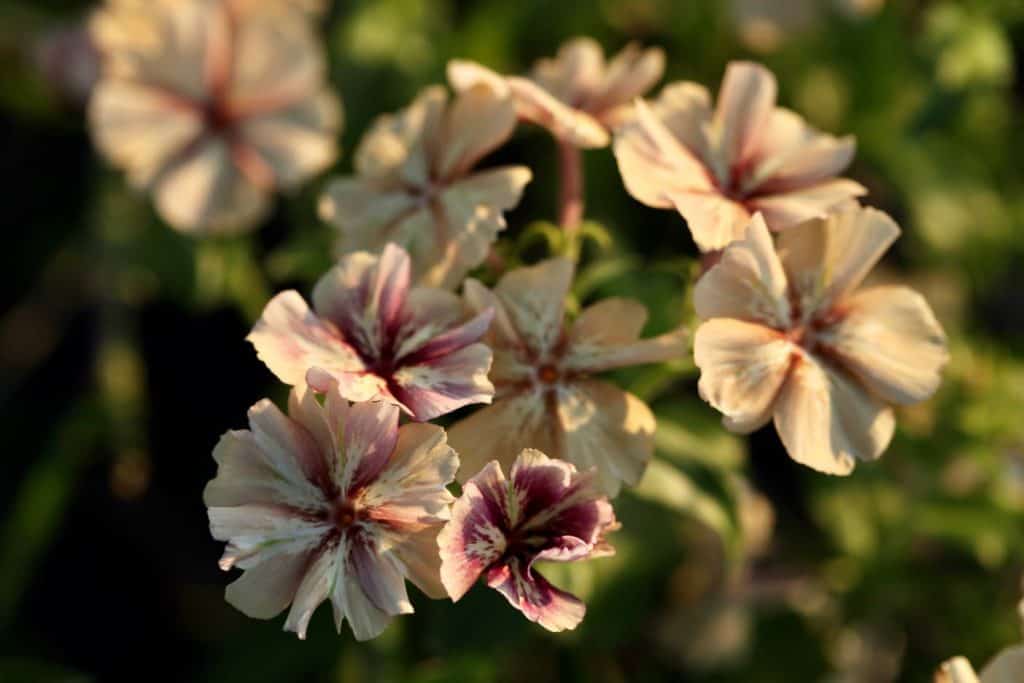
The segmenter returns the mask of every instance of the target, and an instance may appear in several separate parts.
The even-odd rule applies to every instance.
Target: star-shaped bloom
[[[478,340],[484,335],[494,312],[484,309],[466,321],[462,301],[452,293],[435,288],[410,287],[411,272],[409,255],[399,247],[388,243],[380,256],[359,251],[347,255],[317,283],[312,295],[313,311],[294,289],[280,293],[269,302],[248,338],[265,364],[281,381],[294,386],[306,384],[323,393],[337,383],[341,396],[352,401],[382,400],[399,406],[415,420],[427,421],[471,403],[490,403],[494,389],[487,377],[492,352]]]
[[[328,392],[322,405],[305,387],[292,390],[287,417],[267,399],[255,404],[249,411],[250,430],[226,432],[213,452],[219,471],[204,492],[213,537],[228,544],[219,565],[226,571],[235,566],[246,571],[227,588],[226,599],[248,617],[271,619],[292,604],[284,627],[304,639],[312,613],[325,599],[331,602],[338,630],[346,618],[358,640],[377,637],[394,616],[414,612],[404,584],[408,578],[430,597],[441,598],[447,595],[440,581],[437,534],[450,515],[451,494],[446,490],[459,464],[440,427],[416,423],[398,427],[399,409],[381,402],[349,405],[334,388]]]
[[[585,605],[576,597],[553,586],[532,567],[535,561],[569,562],[614,554],[603,536],[618,527],[611,504],[600,492],[593,472],[579,472],[570,464],[549,458],[539,451],[526,448],[516,458],[507,481],[498,462],[493,460],[465,484],[462,496],[453,504],[451,519],[437,537],[441,552],[441,581],[454,602],[459,600],[483,574],[489,587],[497,590],[529,619],[553,632],[576,628],[585,614]]]
[[[132,184],[153,193],[158,213],[175,228],[190,233],[232,232],[252,227],[266,212],[276,189],[293,189],[328,166],[336,156],[335,138],[341,127],[342,112],[339,99],[326,87],[324,58],[305,13],[294,10],[295,20],[254,3],[226,0],[110,0],[92,23],[92,35],[104,58],[104,74],[90,102],[90,123],[97,146],[110,161],[126,171]]]
[[[732,61],[727,68],[715,108],[705,87],[688,81],[665,86],[657,101],[649,104],[639,99],[632,119],[617,130],[614,150],[626,188],[635,199],[654,208],[675,208],[686,220],[694,239],[702,251],[715,251],[742,237],[753,212],[761,212],[770,230],[779,231],[826,213],[838,206],[864,194],[867,190],[852,180],[835,177],[849,165],[856,148],[852,137],[836,138],[815,130],[794,112],[776,106],[777,83],[772,73],[759,64]]]
[[[584,148],[604,147],[610,143],[609,131],[622,121],[625,105],[648,91],[662,77],[666,58],[659,48],[643,49],[632,42],[606,63],[600,44],[589,38],[576,38],[563,45],[555,58],[542,59],[535,66],[530,78],[516,76],[504,77],[476,63],[454,59],[448,66],[449,81],[456,90],[462,90],[483,82],[514,96],[520,118],[549,129],[554,136],[572,145]]]
[[[619,298],[606,299],[585,309],[570,326],[565,322],[565,300],[573,278],[574,264],[562,258],[507,272],[492,292],[475,280],[467,280],[463,293],[470,307],[478,311],[495,310],[495,318],[485,340],[494,351],[495,360],[490,376],[496,391],[494,404],[458,422],[450,431],[451,443],[464,457],[459,480],[470,477],[492,457],[507,468],[522,448],[536,448],[585,470],[596,467],[600,484],[609,495],[616,495],[622,483],[637,484],[653,451],[654,416],[641,399],[591,375],[610,369],[677,358],[687,353],[686,334],[683,328],[651,339],[638,339],[646,320],[646,307],[635,301]]]
[[[922,401],[935,393],[948,358],[945,335],[926,301],[914,291],[902,286],[857,287],[899,234],[899,228],[884,212],[853,206],[823,219],[814,219],[781,233],[777,250],[761,217],[755,215],[744,239],[726,247],[719,262],[698,281],[694,293],[696,312],[703,321],[695,334],[695,362],[701,372],[698,388],[702,397],[724,414],[724,424],[733,431],[747,433],[772,420],[791,458],[826,474],[850,474],[857,461],[879,458],[895,431],[892,404],[907,405]]]
[[[506,227],[502,212],[516,206],[532,173],[524,166],[507,166],[474,172],[472,167],[509,138],[515,126],[515,106],[507,96],[500,96],[483,84],[459,95],[450,105],[443,87],[428,87],[406,110],[380,117],[361,142],[354,157],[357,175],[334,180],[327,188],[320,205],[321,215],[342,230],[342,250],[377,250],[389,241],[406,247],[413,260],[414,276],[424,284],[453,289],[470,269],[482,264],[499,232]]]

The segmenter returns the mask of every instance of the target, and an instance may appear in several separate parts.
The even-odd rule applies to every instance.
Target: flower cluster
[[[486,162],[524,120],[545,127],[558,142],[563,178],[561,226],[578,238],[583,206],[580,149],[612,146],[627,192],[649,206],[678,210],[705,258],[693,295],[697,324],[692,347],[700,396],[723,414],[726,429],[748,433],[772,420],[791,458],[822,472],[849,475],[857,461],[878,459],[894,435],[896,406],[920,402],[935,393],[947,355],[943,330],[922,296],[902,286],[860,286],[901,231],[887,215],[857,203],[865,188],[839,175],[853,160],[854,141],[813,130],[795,113],[776,106],[777,83],[767,68],[747,62],[730,63],[714,107],[705,87],[689,82],[669,84],[651,103],[641,99],[663,76],[664,53],[631,44],[607,62],[594,40],[576,38],[526,76],[503,76],[481,65],[457,59],[447,67],[453,97],[441,86],[428,87],[406,108],[375,121],[355,151],[354,174],[327,183],[319,213],[339,231],[337,263],[313,288],[310,304],[294,289],[273,296],[247,338],[269,370],[291,389],[287,416],[266,399],[251,407],[248,430],[227,432],[213,451],[219,470],[205,491],[212,533],[227,546],[220,566],[245,572],[227,588],[227,600],[250,617],[270,618],[291,606],[284,627],[304,638],[315,607],[330,600],[338,629],[346,618],[358,640],[378,636],[393,617],[413,612],[406,579],[430,597],[459,600],[481,577],[529,619],[554,632],[577,627],[585,613],[582,601],[550,584],[534,567],[536,561],[573,562],[613,553],[605,536],[619,527],[610,499],[641,480],[654,452],[655,416],[645,401],[598,374],[630,366],[683,359],[691,343],[685,326],[644,338],[647,310],[641,302],[612,297],[578,308],[572,295],[580,242],[527,266],[514,251],[495,248],[533,173],[523,165],[489,167]],[[339,101],[329,92],[311,23],[324,6],[318,1],[182,0],[110,0],[93,25],[106,64],[90,110],[97,145],[138,184],[154,192],[159,213],[177,228],[193,232],[227,231],[255,224],[276,189],[295,186],[332,163],[340,121]],[[425,423],[457,412],[448,431]],[[463,484],[458,499],[447,489],[456,479]]]

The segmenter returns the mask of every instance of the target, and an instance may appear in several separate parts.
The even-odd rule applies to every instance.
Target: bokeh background
[[[447,59],[467,56],[502,71],[520,71],[573,35],[591,35],[612,51],[634,38],[668,51],[667,80],[696,79],[716,90],[728,59],[761,59],[779,76],[781,101],[829,132],[856,134],[860,149],[849,175],[870,188],[868,202],[891,213],[905,230],[877,277],[904,280],[926,294],[950,336],[952,360],[938,396],[901,414],[897,436],[884,458],[841,480],[820,475],[789,461],[770,427],[745,439],[728,435],[696,393],[692,369],[684,365],[621,372],[616,379],[651,402],[659,418],[657,461],[642,485],[618,498],[617,557],[554,570],[551,576],[584,596],[590,611],[578,631],[554,636],[527,622],[496,593],[479,588],[457,605],[413,598],[418,611],[369,644],[335,634],[325,607],[315,616],[307,643],[281,632],[281,621],[251,621],[224,603],[218,544],[210,539],[200,491],[215,472],[210,449],[225,429],[244,427],[246,407],[263,397],[285,395],[242,338],[272,292],[292,285],[304,291],[330,263],[333,234],[316,216],[316,199],[325,176],[278,204],[270,220],[248,237],[200,241],[174,232],[93,152],[81,109],[97,67],[81,26],[92,6],[82,1],[0,0],[0,173],[4,240],[0,264],[0,681],[416,682],[559,681],[848,682],[927,681],[941,659],[964,653],[979,665],[1022,635],[1016,611],[1024,552],[1024,7],[1020,0],[804,0],[750,1],[347,0],[336,4],[322,25],[334,83],[345,99],[344,152],[334,171],[348,172],[354,144],[376,114],[402,107],[426,84],[442,81]],[[651,308],[650,334],[682,320],[696,250],[679,216],[646,208],[626,195],[609,150],[586,153],[588,214],[612,239],[591,244],[575,291],[581,300],[614,294],[638,297]],[[541,130],[522,128],[493,161],[527,163],[536,173],[520,207],[509,214],[509,244],[525,258],[543,254],[543,228],[531,222],[554,218],[557,182],[554,144]]]

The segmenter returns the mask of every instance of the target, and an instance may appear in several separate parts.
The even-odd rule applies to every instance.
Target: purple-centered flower
[[[378,636],[393,616],[414,612],[404,585],[408,578],[430,597],[441,598],[447,594],[439,581],[439,560],[436,537],[442,523],[450,517],[451,494],[446,489],[458,468],[458,459],[440,427],[414,423],[398,428],[398,408],[382,402],[350,404],[332,387],[322,405],[307,387],[292,390],[287,417],[268,399],[255,404],[249,411],[250,430],[226,432],[213,452],[219,471],[204,492],[213,537],[229,543],[219,565],[226,571],[235,566],[246,572],[226,588],[226,600],[251,618],[271,619],[292,604],[284,627],[304,639],[311,614],[324,600],[331,600],[337,629],[346,618],[359,641]]]
[[[536,560],[568,562],[614,554],[614,549],[604,541],[604,535],[618,527],[611,504],[601,492],[594,471],[580,472],[571,464],[550,458],[535,449],[524,449],[513,464],[507,481],[498,462],[493,460],[465,484],[462,496],[452,505],[452,518],[437,537],[441,552],[441,581],[454,602],[459,600],[482,574],[489,586],[497,590],[529,619],[552,631],[574,629],[585,615],[585,605],[576,597],[553,586],[532,567]]]
[[[388,243],[380,256],[364,252],[348,254],[318,282],[313,292],[313,311],[294,289],[280,293],[269,302],[248,338],[265,364],[282,381],[295,387],[305,383],[322,393],[337,383],[340,394],[350,401],[384,400],[399,406],[416,420],[427,421],[471,403],[490,403],[495,391],[487,376],[492,356],[488,346],[478,342],[489,326],[494,311],[484,310],[466,321],[461,300],[451,292],[425,287],[410,287],[410,258],[402,248]]]

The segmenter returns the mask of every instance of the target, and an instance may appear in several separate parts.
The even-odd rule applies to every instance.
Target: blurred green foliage
[[[379,641],[363,644],[333,634],[326,609],[315,617],[307,643],[281,633],[279,622],[251,622],[223,602],[216,547],[204,532],[199,490],[213,472],[208,453],[219,431],[242,425],[246,401],[283,394],[257,362],[232,359],[251,352],[240,340],[272,291],[294,285],[306,290],[331,261],[332,232],[315,217],[319,181],[281,202],[267,226],[249,237],[196,242],[161,225],[149,205],[91,153],[80,108],[57,72],[41,67],[39,45],[86,17],[89,3],[0,0],[0,87],[5,183],[28,191],[9,200],[0,329],[1,421],[11,438],[0,488],[0,681],[119,680],[130,668],[118,641],[127,625],[97,608],[72,620],[110,634],[85,651],[56,622],[80,605],[58,602],[42,577],[69,576],[115,608],[130,599],[117,586],[88,584],[95,573],[129,576],[141,562],[156,583],[140,590],[148,618],[163,624],[143,651],[171,662],[140,679],[201,681],[459,681],[924,681],[946,657],[963,653],[978,663],[1021,636],[1015,611],[1024,553],[1024,4],[1018,0],[898,1],[862,14],[822,0],[809,20],[779,30],[775,43],[753,52],[731,3],[624,0],[557,3],[540,0],[355,0],[336,3],[323,25],[333,80],[346,101],[344,152],[335,172],[348,172],[357,140],[375,116],[404,106],[422,86],[443,81],[446,60],[461,56],[517,73],[573,35],[593,35],[611,52],[631,38],[666,48],[668,81],[697,79],[715,90],[728,59],[759,58],[778,75],[782,101],[827,131],[856,134],[860,149],[849,175],[869,186],[868,202],[892,214],[905,230],[879,277],[906,281],[926,294],[949,333],[953,359],[937,397],[901,413],[898,435],[883,459],[836,480],[790,463],[770,429],[746,439],[729,435],[696,393],[692,362],[618,372],[614,378],[652,404],[659,418],[658,457],[642,484],[618,499],[617,557],[547,569],[552,580],[582,595],[590,610],[578,632],[552,635],[527,622],[492,591],[476,590],[457,605],[415,599],[417,615],[397,620]],[[579,304],[609,295],[637,297],[650,308],[649,334],[689,319],[687,298],[696,252],[678,215],[646,209],[627,196],[608,149],[586,153],[587,230],[575,293]],[[554,146],[541,130],[524,128],[496,158],[531,165],[535,178],[509,221],[507,258],[528,260],[566,249],[553,225],[557,182]],[[84,524],[103,553],[92,572],[64,565]],[[172,402],[156,388],[178,372],[210,422],[186,422],[189,398]],[[129,516],[154,531],[149,541],[113,530]],[[206,356],[203,374],[191,373],[181,348]],[[193,449],[182,453],[155,435],[175,435]],[[91,513],[115,525],[88,527]]]

